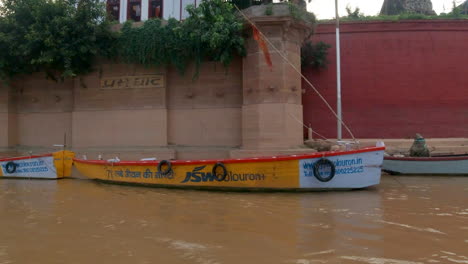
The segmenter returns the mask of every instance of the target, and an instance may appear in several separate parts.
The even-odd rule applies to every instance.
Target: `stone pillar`
[[[243,95],[242,118],[242,146],[240,151],[232,151],[231,156],[235,157],[267,154],[284,153],[290,151],[297,151],[303,144],[303,128],[301,123],[303,119],[301,92],[301,76],[291,65],[300,71],[301,67],[300,49],[303,41],[310,29],[305,23],[296,20],[288,14],[287,5],[275,6],[274,14],[278,13],[276,8],[281,8],[282,15],[265,16],[267,6],[258,6],[247,9],[246,13],[261,31],[273,44],[279,50],[277,51],[270,45],[268,45],[273,65],[271,69],[267,64],[263,53],[259,46],[252,36],[247,41],[247,55],[243,61]],[[288,61],[281,57],[280,53],[284,54]]]

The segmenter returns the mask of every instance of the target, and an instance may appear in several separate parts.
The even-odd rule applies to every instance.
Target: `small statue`
[[[424,137],[418,133],[417,133],[415,137],[414,141],[410,149],[410,156],[413,157],[428,157],[430,156],[430,152],[426,144]]]

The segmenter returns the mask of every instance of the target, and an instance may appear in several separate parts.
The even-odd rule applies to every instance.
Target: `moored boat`
[[[451,155],[443,156],[421,157],[384,157],[383,170],[391,174],[398,175],[396,174],[411,175],[468,175],[468,155]]]
[[[261,190],[303,190],[326,189],[354,189],[363,188],[379,184],[381,175],[381,168],[385,147],[371,147],[347,151],[340,151],[320,152],[309,154],[277,156],[257,158],[251,158],[216,160],[172,160],[150,161],[116,161],[74,159],[74,165],[81,174],[91,179],[117,183],[137,184],[172,187],[190,187],[195,188]]]
[[[64,150],[52,153],[40,155],[23,156],[23,157],[6,158],[0,159],[0,164],[1,168],[0,173],[0,178],[24,178],[47,179],[56,179],[70,176],[72,167],[74,154],[73,152]]]

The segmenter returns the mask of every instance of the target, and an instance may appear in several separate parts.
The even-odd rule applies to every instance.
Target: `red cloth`
[[[271,58],[267,44],[262,36],[256,27],[252,25],[253,33],[253,37],[257,42],[259,46],[259,48],[263,51],[266,62],[269,66],[271,71],[272,69],[272,62]]]

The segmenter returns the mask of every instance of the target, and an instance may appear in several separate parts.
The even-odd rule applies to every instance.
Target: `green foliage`
[[[268,4],[265,11],[265,15],[269,16],[273,15],[273,4],[271,3],[269,4]]]
[[[305,9],[307,4],[307,3],[311,3],[313,1],[311,0],[279,0],[279,2],[287,2],[295,4]]]
[[[132,21],[127,21],[123,26],[118,44],[119,55],[125,62],[143,64],[149,66],[159,66],[174,63],[176,66],[180,64],[185,65],[188,54],[186,54],[188,49],[186,46],[187,43],[179,43],[178,36],[180,29],[180,22],[174,19],[170,19],[167,25],[163,26],[160,19],[152,19],[147,21],[140,27],[134,27]],[[171,53],[175,56],[170,56]]]
[[[449,16],[455,18],[461,18],[465,15],[466,15],[466,7],[467,2],[466,2],[461,5],[457,6],[455,1],[453,1],[453,7],[451,12],[447,14],[440,14],[445,17]]]
[[[293,18],[297,20],[301,20],[311,24],[313,24],[316,22],[316,18],[314,14],[309,12],[304,8],[301,7],[296,4],[295,4],[290,1],[291,2],[288,2],[290,13]]]
[[[297,20],[301,20],[311,24],[315,23],[316,19],[315,15],[313,13],[307,12],[306,7],[306,3],[312,0],[279,0],[280,4],[288,4],[291,16]],[[279,3],[275,3],[271,0],[224,0],[231,3],[235,5],[240,9],[244,9],[254,5],[259,5],[261,4],[266,5],[265,15],[269,16],[273,15],[273,10],[274,5]]]
[[[413,13],[405,13],[398,15],[390,15],[368,16],[362,15],[358,18],[352,17],[340,17],[340,21],[391,21],[414,20],[426,20],[449,19],[468,19],[468,15],[460,14],[451,12],[447,14],[443,13],[439,15],[430,16],[421,14]],[[328,19],[326,20],[321,20],[318,22],[331,22],[335,19]]]
[[[159,20],[147,20],[142,27],[133,27],[130,22],[124,25],[119,43],[120,56],[127,62],[134,63],[139,63],[149,66],[173,65],[183,74],[190,61],[195,61],[196,69],[195,78],[198,74],[199,66],[203,60],[208,60],[220,62],[225,66],[229,65],[235,54],[245,56],[244,38],[242,36],[243,22],[237,15],[233,5],[222,0],[214,0],[210,1],[204,1],[196,8],[192,6],[186,7],[190,17],[181,22],[171,19],[165,27]]]
[[[412,20],[418,20],[455,19],[468,19],[468,15],[464,11],[465,4],[463,4],[458,6],[454,3],[452,11],[449,13],[442,13],[439,15],[427,15],[416,13],[404,13],[397,15],[386,15],[370,16],[366,16],[360,12],[360,8],[356,8],[353,12],[350,7],[346,7],[347,15],[348,16],[340,17],[340,20],[345,21],[389,21]],[[320,22],[334,21],[334,19],[329,20],[321,20]]]
[[[204,1],[196,8],[190,5],[187,9],[190,17],[182,22],[171,19],[164,26],[160,20],[148,20],[140,27],[133,26],[131,21],[124,24],[120,34],[112,33],[105,12],[105,5],[98,0],[64,0],[7,0],[0,10],[0,73],[0,78],[4,79],[15,75],[43,71],[50,77],[71,77],[91,71],[95,59],[100,56],[111,57],[118,55],[126,62],[143,64],[149,66],[174,65],[182,74],[189,62],[194,61],[198,69],[203,60],[219,61],[226,67],[232,61],[234,54],[245,55],[244,40],[242,36],[243,21],[238,17],[232,4],[227,3],[223,0]]]
[[[105,7],[99,0],[81,0],[77,2],[73,0],[7,0],[0,8],[0,50],[0,78],[8,78],[18,74],[25,74],[44,70],[50,77],[71,77],[91,71],[94,59],[99,54],[105,56],[111,55],[115,36],[109,30],[109,24],[105,18]]]
[[[415,13],[404,13],[397,15],[385,15],[371,16],[367,16],[361,13],[359,8],[355,8],[353,12],[350,7],[346,7],[346,11],[348,15],[340,18],[340,20],[345,21],[389,21],[412,20],[451,19],[468,19],[468,12],[465,10],[468,10],[468,1],[467,1],[457,7],[454,1],[452,11],[449,13],[442,13],[439,15],[427,15]],[[333,19],[327,19],[323,20],[320,20],[320,22],[330,22],[335,20]]]
[[[420,20],[429,18],[432,16],[423,15],[425,14],[415,13],[403,13],[398,16],[399,21],[400,20]]]
[[[97,0],[6,0],[0,9],[0,78],[6,79],[16,75],[44,71],[49,76],[55,78],[72,77],[90,72],[97,57],[118,57],[125,62],[142,64],[148,66],[166,66],[171,65],[177,68],[180,73],[184,73],[188,63],[195,62],[196,70],[194,77],[198,76],[198,70],[203,60],[221,62],[226,68],[236,55],[245,56],[246,52],[242,35],[244,23],[232,4],[225,0],[202,1],[198,7],[190,6],[186,9],[190,16],[182,22],[172,19],[166,22],[156,19],[148,20],[139,27],[129,22],[125,23],[119,33],[110,30],[110,23],[106,18],[104,4]],[[294,18],[311,22],[315,21],[315,16],[294,4],[289,3],[289,7]],[[317,54],[326,53],[323,46],[318,45],[313,65],[326,65],[326,61]]]
[[[348,5],[346,8],[346,10],[347,14],[348,14],[346,18],[350,20],[358,20],[362,18],[363,16],[362,12],[361,14],[360,11],[360,10],[357,6],[354,11],[352,11],[350,6]]]
[[[323,68],[327,68],[329,62],[327,58],[328,54],[328,50],[331,46],[329,44],[322,42],[318,42],[315,44],[310,41],[305,42],[301,49],[301,64],[302,68],[310,66],[319,69]]]

